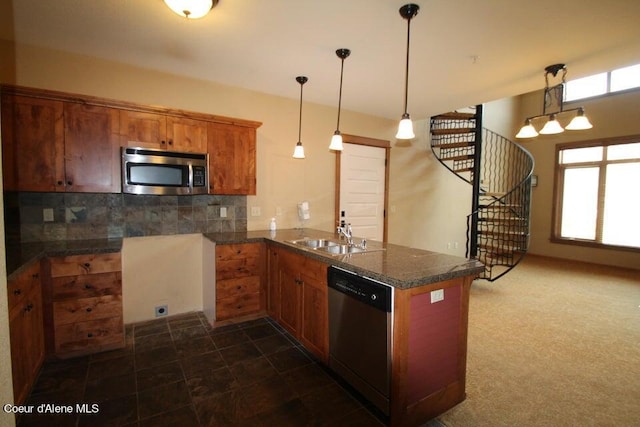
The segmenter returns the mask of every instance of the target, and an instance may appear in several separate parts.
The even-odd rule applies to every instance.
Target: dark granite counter
[[[340,255],[331,255],[318,250],[308,249],[289,242],[292,240],[310,238],[338,239],[337,234],[311,229],[285,229],[274,232],[266,231],[257,231],[226,233],[208,233],[204,236],[218,244],[248,243],[268,241],[312,258],[379,281],[397,288],[410,288],[448,280],[459,277],[479,274],[485,267],[478,261],[429,251],[373,241],[368,241],[367,246],[370,251],[363,253]],[[354,242],[359,243],[361,239],[355,237]]]
[[[6,268],[9,281],[32,263],[45,256],[65,256],[98,253],[106,253],[119,252],[122,247],[122,239],[95,239],[93,240],[74,240],[43,242],[25,243],[18,245],[10,245],[6,247]]]

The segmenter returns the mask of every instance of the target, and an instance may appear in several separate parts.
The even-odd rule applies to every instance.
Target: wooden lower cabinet
[[[124,334],[122,298],[121,253],[108,253],[49,258],[50,280],[48,294],[51,301],[50,313],[51,317],[52,352],[61,357],[68,357],[124,347]]]
[[[265,293],[263,289],[264,261],[264,243],[246,243],[244,244],[220,244],[216,246],[216,320],[227,320],[260,312],[265,310]]]
[[[322,361],[326,363],[328,359],[328,303],[327,272],[328,265],[305,256],[281,248],[269,247],[269,284],[268,313],[307,348]]]
[[[14,398],[14,402],[19,405],[23,403],[31,389],[40,369],[45,356],[42,294],[40,274],[40,262],[38,261],[28,268],[15,279],[8,282],[8,299],[11,355]]]

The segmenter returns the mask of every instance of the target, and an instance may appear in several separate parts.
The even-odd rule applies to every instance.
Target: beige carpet
[[[489,426],[640,426],[640,271],[621,269],[533,256],[528,256],[516,269],[494,283],[476,281],[472,287],[470,306],[467,371],[467,400],[438,418],[448,427]]]

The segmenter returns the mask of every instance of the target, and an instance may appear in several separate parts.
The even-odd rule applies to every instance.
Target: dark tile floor
[[[127,345],[124,349],[61,361],[46,362],[27,402],[31,405],[47,404],[72,405],[73,414],[42,414],[22,415],[18,420],[18,426],[155,426],[329,426],[383,426],[355,394],[349,392],[287,333],[269,319],[264,318],[213,329],[208,325],[202,313],[190,313],[163,319],[127,326]],[[77,414],[77,403],[97,404],[97,414]]]

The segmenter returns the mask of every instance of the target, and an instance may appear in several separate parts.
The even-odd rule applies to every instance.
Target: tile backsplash
[[[4,192],[5,218],[5,230],[7,242],[28,242],[108,238],[234,231],[247,231],[247,220],[246,196],[218,196],[206,195],[184,196],[160,196],[95,193],[60,193]],[[220,217],[220,207],[226,207],[226,217]]]

